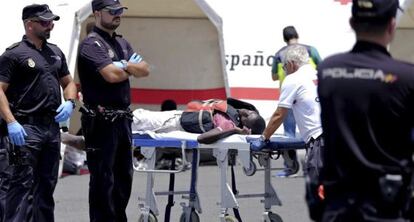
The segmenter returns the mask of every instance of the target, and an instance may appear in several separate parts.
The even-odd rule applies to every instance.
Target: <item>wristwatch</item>
[[[71,102],[73,106],[73,109],[75,109],[76,105],[75,99],[68,99],[67,101]]]
[[[123,67],[124,70],[128,70],[127,69],[128,62],[125,60],[121,60],[120,62],[122,63]]]

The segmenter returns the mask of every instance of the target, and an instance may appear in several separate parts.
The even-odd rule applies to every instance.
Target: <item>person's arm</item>
[[[75,104],[73,100],[76,98],[76,94],[77,90],[76,86],[70,74],[68,74],[60,78],[60,85],[62,86],[64,94],[64,97],[66,101],[60,104],[58,108],[56,110],[57,115],[55,117],[55,121],[59,123],[63,122],[68,120],[72,114],[74,107],[75,109]]]
[[[279,76],[277,72],[278,68],[277,66],[279,66],[274,62],[272,66],[271,75],[273,81],[275,81],[279,80]]]
[[[5,94],[6,91],[8,87],[8,84],[3,82],[0,82],[0,114],[3,120],[4,120],[8,123],[10,123],[16,121],[16,120],[12,113],[10,109],[8,100]]]
[[[309,51],[311,51],[310,55],[309,55],[311,59],[312,59],[315,64],[315,66],[319,66],[317,65],[322,62],[322,58],[321,58],[319,53],[316,48],[311,46],[311,50]]]
[[[241,129],[241,128],[236,127],[231,129],[223,130],[219,127],[217,127],[204,133],[199,135],[197,138],[197,140],[199,143],[210,144],[215,142],[223,138],[225,138],[234,134],[250,134],[250,130],[246,128]]]
[[[102,76],[104,80],[110,83],[117,83],[125,81],[129,78],[129,75],[123,68],[117,67],[109,56],[107,51],[103,44],[94,38],[89,38],[84,40],[80,47],[79,52],[79,56],[88,66],[96,68]],[[117,62],[120,63],[120,61]]]
[[[68,145],[80,150],[84,150],[85,148],[85,144],[84,137],[82,136],[73,135],[68,133],[61,133],[61,142],[66,145]]]
[[[291,78],[287,77],[284,82],[281,88],[281,93],[280,95],[278,108],[276,110],[273,114],[268,124],[263,133],[264,139],[269,139],[282,123],[288,111],[292,106],[294,103],[296,97],[296,93],[298,86],[297,82],[293,82]]]
[[[147,63],[139,52],[133,49],[131,45],[127,42],[126,43],[127,49],[129,57],[126,69],[125,70],[132,76],[136,78],[148,76],[150,71],[149,64]]]
[[[68,75],[66,75],[60,79],[60,85],[62,86],[64,97],[67,100],[72,99],[76,99],[77,89],[75,82],[74,83],[73,79],[69,73]]]
[[[17,121],[16,120],[11,111],[9,105],[9,103],[5,94],[5,92],[8,88],[8,84],[3,82],[0,82],[0,114],[2,118],[6,121],[7,125],[8,134],[11,142],[12,143],[18,146],[26,145],[25,144],[25,138],[27,135],[22,125]]]
[[[111,83],[114,83],[121,82],[129,78],[129,76],[132,76],[136,78],[148,76],[149,74],[149,66],[145,61],[135,62],[134,63],[131,59],[127,62],[128,61],[120,62],[122,61],[117,61],[107,65],[99,71],[105,80]]]
[[[129,78],[129,74],[126,70],[122,69],[111,63],[105,66],[101,69],[100,68],[99,72],[105,80],[106,81],[110,83],[118,83],[126,80]]]
[[[273,60],[271,72],[272,80],[275,81],[279,80],[279,76],[280,68],[279,69],[280,63],[280,59],[278,55],[278,53],[274,56],[274,60]]]
[[[264,139],[270,139],[270,138],[277,129],[279,128],[287,114],[288,110],[289,109],[285,108],[279,106],[273,114],[268,124],[263,133]]]
[[[136,78],[143,77],[145,77],[149,75],[149,66],[147,62],[143,61],[142,61],[138,63],[134,63],[128,62],[127,68],[126,70],[128,73]]]
[[[6,96],[6,92],[9,86],[11,80],[16,73],[16,67],[19,62],[15,58],[14,54],[11,53],[11,51],[7,51],[2,55],[0,57],[0,115],[5,122],[10,123],[16,121],[16,120],[12,112],[11,113],[10,104],[8,99]]]
[[[255,139],[250,141],[251,144],[250,149],[254,151],[258,151],[262,149],[269,143],[270,139],[270,138],[273,134],[279,127],[282,123],[286,115],[287,115],[288,109],[279,106],[273,114],[270,120],[261,137]]]

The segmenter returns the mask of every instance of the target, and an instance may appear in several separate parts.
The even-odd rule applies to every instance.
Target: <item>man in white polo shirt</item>
[[[286,51],[284,65],[287,75],[281,87],[281,93],[277,110],[273,114],[268,124],[261,137],[256,140],[252,141],[251,149],[257,151],[265,147],[273,133],[279,128],[287,114],[288,109],[292,109],[298,126],[301,137],[305,141],[308,151],[304,169],[306,174],[318,174],[318,170],[322,164],[319,154],[322,143],[322,129],[320,119],[320,106],[317,93],[317,78],[316,71],[309,63],[309,56],[305,47],[298,45],[291,45]],[[312,178],[315,175],[308,175]]]
[[[311,218],[318,218],[322,210],[322,197],[319,195],[321,190],[319,179],[319,173],[322,166],[322,161],[321,150],[323,146],[322,131],[320,116],[320,106],[317,91],[317,78],[316,71],[309,63],[309,56],[307,50],[303,46],[297,45],[291,45],[286,52],[284,64],[284,68],[287,75],[281,87],[281,94],[278,105],[261,137],[251,142],[251,150],[258,151],[266,147],[272,135],[282,123],[287,114],[288,110],[292,108],[301,137],[306,142],[307,153],[305,161],[304,171],[306,179],[306,200],[308,205]]]

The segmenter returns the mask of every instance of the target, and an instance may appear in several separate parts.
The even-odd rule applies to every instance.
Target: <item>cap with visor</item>
[[[45,21],[51,21],[55,20],[56,21],[60,19],[60,17],[52,12],[47,4],[31,4],[33,5],[29,5],[23,8],[22,15],[22,20],[25,20],[33,18],[37,18],[38,20]]]
[[[111,10],[128,9],[127,7],[122,6],[119,0],[93,0],[92,3],[92,10],[94,11],[98,11],[104,8]]]
[[[403,10],[399,6],[399,0],[353,0],[352,9],[352,15],[353,19],[357,22],[361,22],[376,23],[387,21],[391,18],[396,17],[397,11],[399,9]]]

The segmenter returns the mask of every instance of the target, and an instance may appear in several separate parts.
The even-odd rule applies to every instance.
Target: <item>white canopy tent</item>
[[[396,35],[393,41],[390,46],[390,50],[393,56],[396,58],[413,63],[414,63],[414,44],[411,43],[414,38],[414,0],[405,0],[402,4],[403,11],[399,18],[397,30]]]

